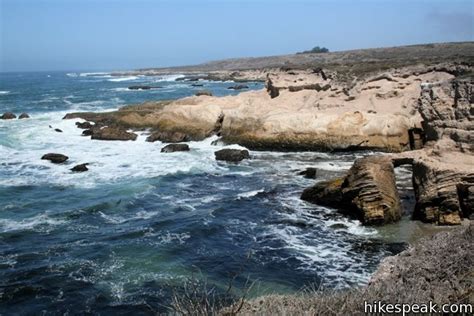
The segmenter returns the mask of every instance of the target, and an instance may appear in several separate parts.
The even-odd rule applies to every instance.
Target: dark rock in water
[[[186,134],[184,133],[179,132],[163,131],[153,132],[150,136],[149,135],[146,139],[147,142],[151,142],[160,141],[164,142],[173,143],[185,142],[190,140]]]
[[[53,163],[57,163],[57,164],[65,162],[69,157],[62,154],[54,153],[49,153],[44,155],[40,158],[43,160],[48,160],[52,162]]]
[[[330,226],[330,227],[336,230],[345,229],[349,228],[344,224],[340,223],[336,223],[331,225]]]
[[[247,159],[250,158],[249,152],[248,150],[230,149],[223,149],[215,152],[215,156],[216,160],[226,161],[231,162],[239,162],[243,160],[243,159]]]
[[[3,120],[11,119],[15,119],[16,117],[17,116],[13,113],[11,112],[8,112],[4,113],[1,117],[0,115],[0,119],[5,119]]]
[[[162,148],[161,151],[163,153],[168,153],[180,151],[189,151],[190,149],[188,145],[186,144],[169,144]]]
[[[93,139],[102,140],[120,140],[124,141],[131,140],[136,140],[137,136],[137,134],[129,132],[121,128],[117,127],[111,127],[107,126],[109,127],[104,127],[100,129],[96,129],[92,130],[92,134],[91,138]]]
[[[191,86],[196,87],[201,87],[205,85],[201,84],[191,84]]]
[[[82,132],[82,136],[91,136],[93,134],[93,130],[91,129],[87,129]]]
[[[299,172],[298,175],[301,175],[305,177],[305,178],[314,179],[316,178],[317,173],[317,169],[313,167],[308,167],[310,168],[307,168],[303,171]]]
[[[207,90],[201,90],[199,91],[198,91],[194,94],[197,96],[211,96],[213,95],[212,92],[211,92]]]
[[[27,114],[27,113],[23,113],[17,118],[20,119],[26,119],[31,117]]]
[[[159,86],[153,86],[139,85],[135,85],[133,86],[129,86],[128,89],[131,90],[144,90],[159,89],[163,87]]]
[[[301,199],[313,203],[325,206],[335,207],[339,207],[344,206],[341,186],[344,182],[344,178],[337,178],[332,180],[324,181],[316,183],[313,187],[308,188],[304,190],[301,196]]]
[[[63,133],[61,132],[63,132],[61,129],[57,128],[55,129],[54,130],[54,131],[59,132]]]
[[[226,89],[238,90],[246,89],[250,88],[246,85],[233,85],[235,86],[231,86]]]
[[[76,172],[84,172],[90,170],[87,167],[88,163],[83,163],[85,164],[81,164],[77,165],[70,169],[71,171]]]
[[[85,121],[87,122],[77,122],[75,123],[78,128],[83,129],[91,129],[94,125],[89,122]]]

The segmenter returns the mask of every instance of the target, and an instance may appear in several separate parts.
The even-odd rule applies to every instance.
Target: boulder
[[[345,178],[339,178],[334,180],[317,183],[314,187],[304,190],[301,199],[317,204],[339,208],[343,212],[360,219],[364,225],[378,225],[385,224],[397,221],[401,218],[401,207],[399,195],[396,187],[394,170],[391,158],[384,156],[370,156],[356,160]]]
[[[11,119],[15,119],[16,117],[17,116],[13,113],[11,112],[8,112],[4,113],[1,117],[0,115],[0,119],[5,119],[3,120]]]
[[[81,135],[84,136],[91,136],[93,134],[93,130],[91,129],[87,129],[83,131]]]
[[[136,140],[137,136],[137,134],[129,132],[128,132],[124,129],[116,127],[109,126],[98,129],[96,129],[92,130],[92,134],[91,138],[93,139],[102,140],[120,140],[125,141],[132,140]]]
[[[75,123],[78,128],[83,129],[90,129],[95,126],[91,123],[86,121],[87,122],[77,122]]]
[[[304,170],[298,173],[298,175],[301,175],[305,177],[305,178],[314,179],[316,178],[317,172],[317,168],[311,167],[309,167]]]
[[[69,157],[62,154],[54,153],[49,153],[44,155],[40,158],[43,160],[48,160],[52,162],[57,164],[65,162]]]
[[[26,119],[31,117],[27,114],[27,113],[23,113],[17,118],[20,119]]]
[[[201,90],[199,91],[198,91],[194,94],[197,96],[211,96],[213,95],[212,92],[211,92],[207,90]]]
[[[158,141],[170,143],[174,143],[185,142],[190,140],[188,136],[184,133],[173,131],[157,131],[159,132],[154,132],[149,136],[146,139],[147,142],[153,142]]]
[[[344,207],[344,202],[342,194],[342,185],[344,181],[344,177],[340,178],[336,178],[331,180],[319,182],[313,186],[304,190],[301,196],[301,199],[316,204],[337,208]]]
[[[90,170],[87,167],[88,163],[85,163],[77,165],[70,169],[71,171],[76,172],[84,172]]]
[[[215,154],[215,159],[218,160],[232,162],[239,162],[245,159],[249,159],[250,157],[248,150],[230,149],[221,149],[223,150],[216,151]]]
[[[237,90],[248,89],[250,88],[246,85],[233,85],[235,86],[231,86],[226,89]]]
[[[170,153],[180,151],[189,151],[190,149],[188,145],[186,144],[169,144],[162,148],[161,151],[163,153]]]

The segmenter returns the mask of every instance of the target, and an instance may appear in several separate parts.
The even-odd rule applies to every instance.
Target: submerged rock
[[[4,113],[1,117],[0,115],[0,119],[5,119],[3,120],[11,119],[15,119],[16,117],[17,116],[13,113],[11,112],[8,112]]]
[[[314,179],[316,178],[317,172],[317,168],[311,167],[309,167],[304,170],[298,173],[298,175],[301,175],[305,177],[305,178]]]
[[[88,163],[85,163],[77,165],[70,169],[71,171],[76,172],[84,172],[90,170],[87,167]]]
[[[246,85],[233,85],[235,86],[231,86],[226,89],[237,90],[248,89],[250,88]]]
[[[174,143],[185,142],[190,140],[188,136],[185,133],[168,131],[157,131],[159,132],[154,132],[149,136],[146,139],[147,142],[152,142],[159,141],[163,142]]]
[[[162,148],[161,151],[163,153],[168,153],[180,151],[189,151],[190,149],[188,145],[186,144],[169,144]]]
[[[57,164],[65,162],[69,157],[62,154],[54,153],[49,153],[44,155],[40,158],[43,160],[48,160],[52,162],[53,163],[57,163]]]
[[[129,86],[128,89],[131,90],[144,90],[159,89],[163,87],[159,86],[155,86],[139,85],[135,85],[133,86]]]
[[[91,138],[93,139],[102,140],[120,140],[124,141],[131,140],[135,141],[138,135],[134,133],[128,132],[124,129],[123,129],[116,127],[111,127],[107,126],[100,129],[93,129]]]
[[[310,202],[342,209],[342,211],[358,218],[366,225],[376,225],[385,224],[397,221],[401,218],[401,209],[400,200],[396,186],[395,179],[394,170],[391,158],[383,156],[370,156],[356,160],[346,177],[318,183],[314,186],[305,190],[300,198]]]
[[[20,119],[26,119],[31,117],[27,114],[27,113],[23,113],[17,118]]]
[[[216,160],[226,161],[231,162],[239,162],[245,159],[249,159],[250,157],[249,152],[248,150],[230,149],[223,149],[215,152],[215,156]]]
[[[211,91],[205,90],[202,90],[198,91],[194,94],[197,96],[211,96],[213,95]]]

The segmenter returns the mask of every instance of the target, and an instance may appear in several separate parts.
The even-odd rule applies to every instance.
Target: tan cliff
[[[139,129],[149,129],[161,132],[177,132],[187,134],[189,139],[202,139],[214,133],[219,133],[225,142],[238,143],[251,149],[298,150],[339,150],[371,148],[381,150],[399,152],[410,148],[409,129],[420,128],[422,119],[416,108],[421,91],[421,84],[431,84],[452,79],[453,75],[446,71],[434,69],[428,72],[420,73],[418,67],[409,68],[375,74],[365,79],[348,84],[340,80],[337,73],[326,73],[321,70],[308,69],[304,70],[289,70],[273,69],[265,70],[267,90],[245,92],[235,96],[218,97],[206,96],[196,96],[168,102],[151,102],[135,107],[126,107],[114,113],[93,114],[75,113],[66,117],[81,117],[88,120],[106,119],[110,125]],[[455,71],[465,71],[465,66],[454,66]]]

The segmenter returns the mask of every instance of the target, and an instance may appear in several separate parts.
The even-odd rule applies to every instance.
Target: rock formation
[[[9,119],[15,119],[16,117],[17,116],[13,113],[11,112],[8,112],[4,113],[1,117],[0,115],[0,119],[8,120]]]
[[[136,140],[137,136],[137,134],[129,132],[128,132],[124,129],[117,127],[107,126],[102,128],[92,129],[92,133],[91,137],[92,139],[103,140],[119,140],[123,141],[132,140]]]
[[[84,172],[90,170],[87,167],[88,163],[85,163],[77,165],[70,169],[71,171],[76,172]]]
[[[54,153],[49,153],[44,155],[40,158],[43,160],[48,160],[52,162],[57,164],[62,163],[69,159],[70,158],[62,154]]]
[[[19,119],[26,119],[31,117],[26,113],[21,113],[18,118]]]
[[[398,221],[401,216],[401,211],[400,200],[396,186],[393,166],[392,161],[389,157],[383,156],[370,156],[356,160],[345,178],[328,181],[316,184],[315,186],[304,191],[301,198],[308,201],[319,204],[343,209],[341,210],[360,219],[364,225],[375,225],[388,223]]]
[[[246,150],[232,149],[223,149],[215,152],[215,156],[216,160],[218,160],[230,162],[234,162],[236,163],[241,161],[245,159],[249,159],[250,157],[249,152]]]
[[[169,144],[162,148],[161,151],[163,153],[170,153],[180,151],[189,151],[190,149],[188,145],[186,144]]]
[[[148,142],[153,142],[158,141],[170,143],[176,143],[189,141],[188,136],[184,133],[180,132],[162,131],[156,131],[146,138],[147,143]]]

